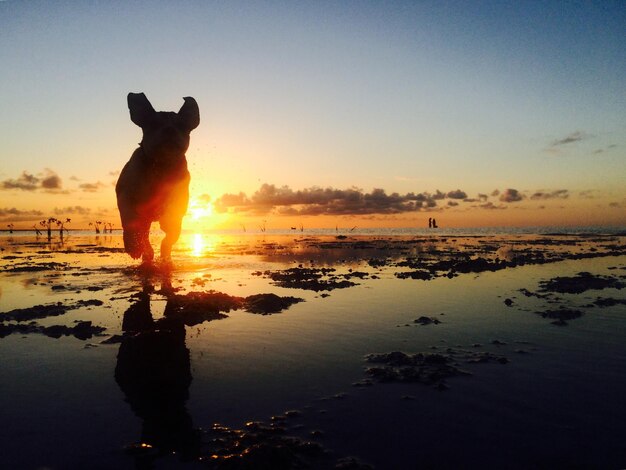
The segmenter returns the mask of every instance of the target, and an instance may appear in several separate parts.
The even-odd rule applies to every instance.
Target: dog
[[[149,233],[152,222],[158,221],[165,235],[161,243],[161,260],[171,260],[171,248],[180,236],[183,217],[188,208],[190,174],[188,170],[185,153],[189,147],[190,132],[200,124],[200,118],[198,104],[193,97],[184,97],[184,103],[178,112],[156,112],[144,93],[129,93],[127,99],[131,121],[143,129],[142,141],[122,170],[116,184],[117,203],[123,228],[123,236],[125,251],[134,259],[142,258],[144,263],[151,263],[155,255],[149,241]]]

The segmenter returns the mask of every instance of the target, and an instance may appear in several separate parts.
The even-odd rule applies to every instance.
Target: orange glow
[[[191,253],[192,256],[198,258],[206,256],[215,250],[215,242],[211,237],[205,236],[199,233],[194,233],[196,234],[191,235],[190,243]]]
[[[191,216],[191,219],[195,221],[211,217],[213,214],[213,207],[211,203],[202,203],[192,198],[188,212]]]

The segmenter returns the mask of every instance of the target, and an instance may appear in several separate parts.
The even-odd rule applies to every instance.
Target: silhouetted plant
[[[52,235],[52,224],[57,222],[57,219],[53,217],[49,217],[48,219],[45,219],[40,222],[40,226],[41,224],[47,231],[47,235],[48,239],[51,239]]]
[[[71,219],[67,217],[65,221],[59,220],[58,219],[54,221],[59,229],[60,237],[63,238],[64,232],[64,230],[67,231],[64,226],[65,223],[70,223],[71,221]]]
[[[95,228],[95,232],[96,234],[100,234],[101,233],[100,229],[100,225],[104,224],[103,223],[102,221],[96,221],[93,223],[89,222],[89,226],[94,226]]]

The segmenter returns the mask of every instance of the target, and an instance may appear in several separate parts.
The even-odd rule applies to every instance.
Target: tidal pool
[[[2,468],[264,468],[367,468],[560,467],[564,466],[619,467],[625,463],[626,408],[623,397],[626,392],[626,251],[623,236],[538,235],[381,237],[369,236],[220,236],[195,234],[186,236],[174,247],[174,267],[139,268],[123,251],[120,236],[71,236],[62,241],[23,236],[0,237],[0,363]],[[565,279],[578,285],[572,292],[544,289]],[[547,313],[561,309],[581,313],[558,322]],[[396,360],[373,363],[371,354]],[[447,374],[444,365],[460,373]]]

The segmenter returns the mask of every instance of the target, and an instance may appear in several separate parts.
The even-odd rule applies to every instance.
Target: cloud
[[[206,204],[210,203],[211,199],[211,197],[209,194],[203,193],[197,197],[197,200],[202,203]]]
[[[575,131],[563,138],[555,140],[549,145],[549,148],[552,148],[580,141],[585,140],[592,137],[592,136],[580,131]]]
[[[82,215],[89,215],[92,209],[82,206],[75,205],[77,206],[72,206],[61,208],[55,207],[54,212],[55,215],[65,215],[69,214]]]
[[[499,195],[500,193],[501,192],[497,189],[496,188],[493,192],[492,190],[491,196],[495,197]]]
[[[51,170],[46,168],[43,174],[40,174],[36,176],[25,171],[16,179],[6,179],[0,183],[0,188],[7,190],[14,190],[35,191],[41,189],[47,192],[60,192],[62,188],[62,181],[58,174]]]
[[[501,209],[505,209],[508,207],[502,204],[497,206],[495,205],[491,202],[487,202],[478,206],[479,207],[485,209],[492,210]]]
[[[39,220],[43,213],[38,210],[21,210],[14,208],[0,208],[0,221],[7,222],[27,221],[31,221]]]
[[[593,199],[595,198],[597,194],[597,190],[583,190],[579,192],[579,196],[582,198],[587,199]]]
[[[457,190],[448,192],[445,196],[451,199],[465,199],[467,198],[467,194],[463,191],[462,191],[458,189]]]
[[[610,145],[609,145],[605,148],[596,149],[596,150],[591,153],[595,154],[599,154],[610,151],[612,149],[616,148],[617,146],[616,144],[612,144]]]
[[[282,215],[347,215],[396,214],[419,211],[427,211],[437,207],[437,201],[447,198],[466,196],[460,189],[446,194],[438,190],[433,194],[427,192],[399,194],[394,192],[389,194],[383,189],[377,188],[368,193],[356,187],[344,189],[313,187],[295,191],[287,186],[278,187],[271,184],[264,184],[256,192],[249,197],[243,192],[236,194],[225,194],[215,200],[214,205],[217,212],[223,212],[232,211],[240,213],[248,213],[252,215],[263,215],[271,213]]]
[[[567,199],[569,196],[569,192],[565,189],[560,189],[562,190],[557,190],[549,192],[539,191],[535,192],[530,198],[532,200],[536,200],[559,199]]]
[[[61,178],[57,175],[56,174],[52,174],[42,179],[41,183],[41,187],[45,189],[52,190],[61,189],[62,187],[62,182]]]
[[[79,185],[79,189],[80,189],[84,192],[96,192],[100,190],[101,188],[106,186],[105,184],[99,181],[95,183],[84,183]]]
[[[9,190],[14,189],[18,189],[28,191],[33,191],[37,189],[40,180],[35,176],[24,171],[17,179],[7,179],[2,182],[2,188]]]
[[[33,216],[40,216],[44,214],[40,211],[36,210],[28,210],[26,211],[17,209],[15,207],[11,208],[0,208],[0,217],[13,216],[22,216],[26,215]]]
[[[518,202],[520,201],[525,197],[521,194],[520,194],[518,190],[509,188],[500,193],[499,200],[503,202]]]

